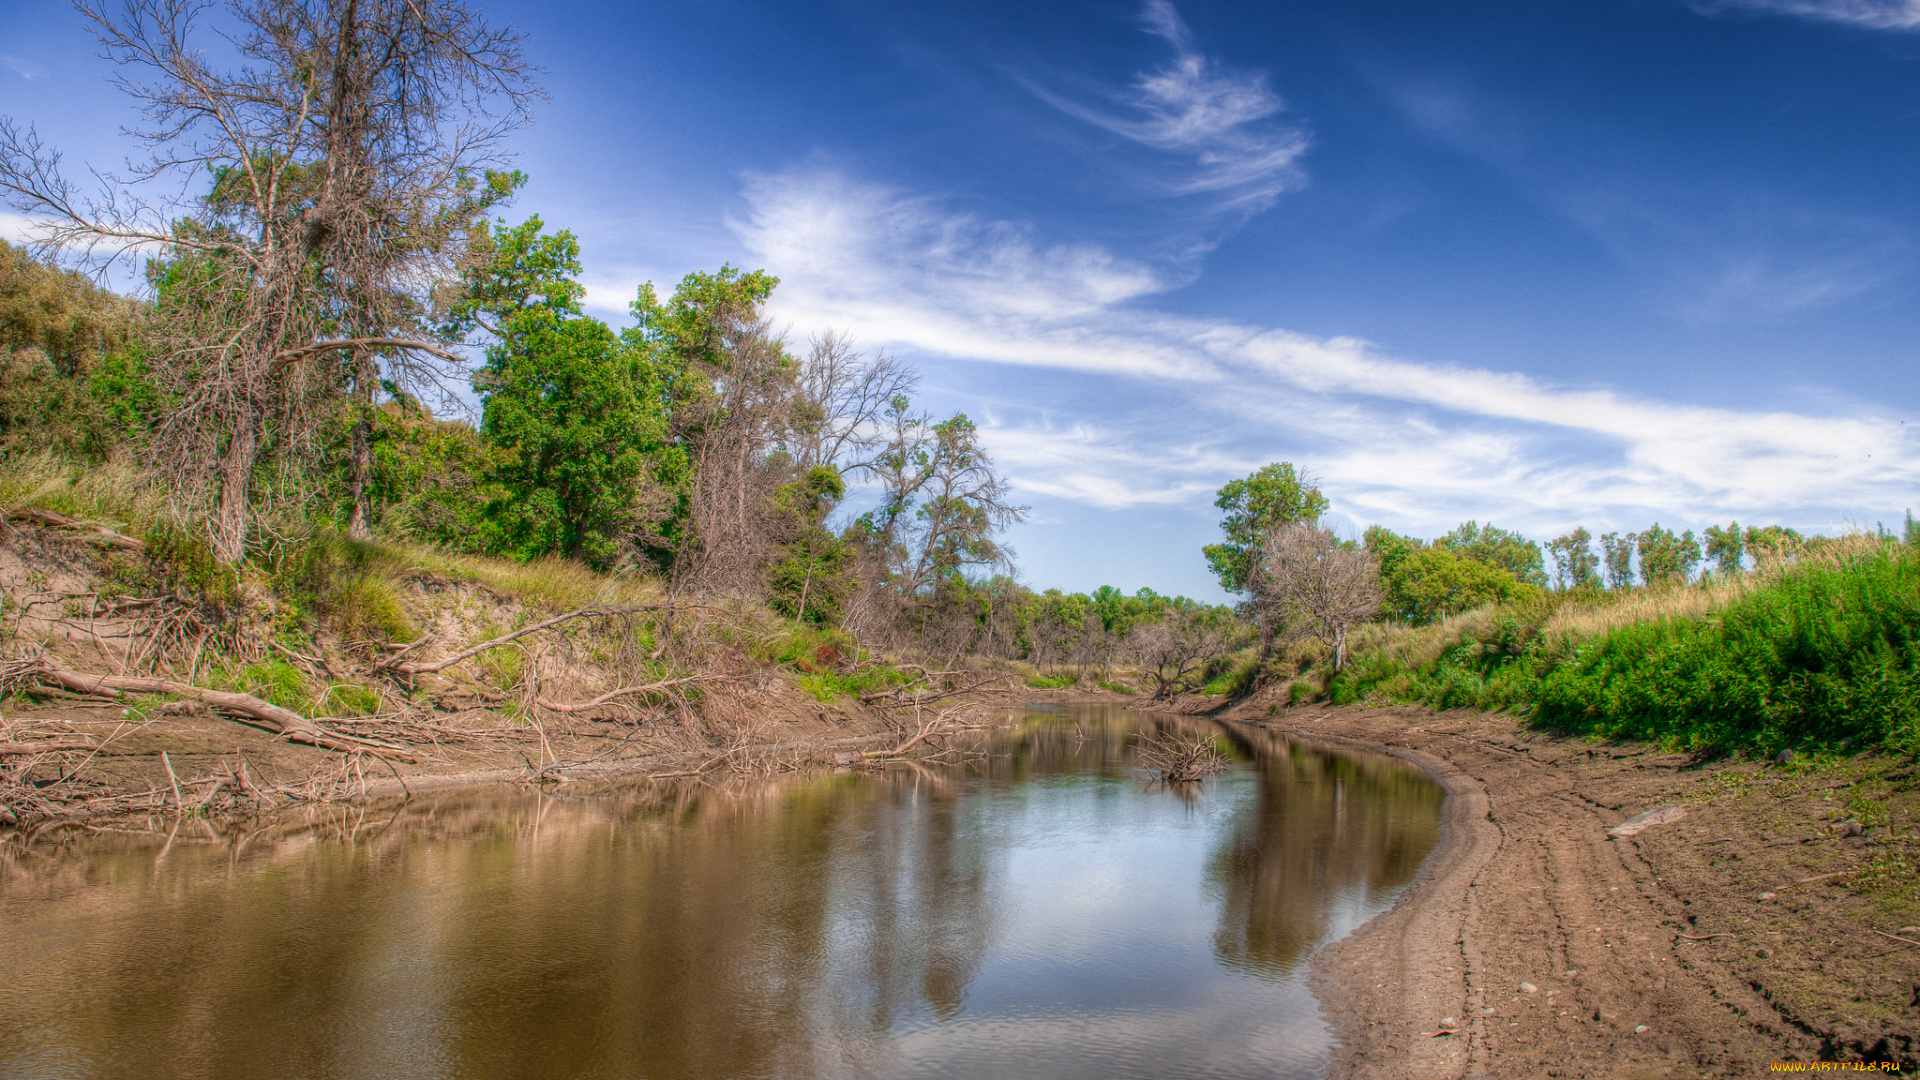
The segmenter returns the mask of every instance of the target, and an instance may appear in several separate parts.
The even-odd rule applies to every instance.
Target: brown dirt
[[[1897,763],[1863,758],[1815,769],[1700,762],[1635,746],[1596,744],[1529,731],[1508,717],[1402,708],[1309,708],[1268,715],[1264,700],[1221,717],[1310,739],[1382,749],[1425,766],[1450,792],[1441,846],[1395,908],[1315,957],[1315,981],[1340,1044],[1330,1077],[1682,1077],[1762,1074],[1774,1061],[1920,1062],[1920,947],[1885,936],[1920,920],[1911,863],[1920,798]],[[1858,791],[1877,795],[1892,819],[1854,838],[1833,826]],[[1684,805],[1687,817],[1627,839],[1608,839],[1607,830],[1642,810]]]

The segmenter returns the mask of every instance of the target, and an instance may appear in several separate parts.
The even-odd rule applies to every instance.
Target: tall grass
[[[1528,605],[1486,609],[1443,628],[1384,633],[1328,686],[1334,701],[1378,699],[1421,701],[1437,707],[1514,708],[1536,725],[1576,734],[1654,741],[1685,749],[1769,752],[1786,747],[1920,752],[1920,551],[1868,538],[1853,538],[1749,575],[1682,588],[1586,599],[1554,598]]]

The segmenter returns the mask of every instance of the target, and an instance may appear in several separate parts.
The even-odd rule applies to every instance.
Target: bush
[[[1788,747],[1846,752],[1876,748],[1920,754],[1920,553],[1890,545],[1800,564],[1763,584],[1731,592],[1719,606],[1694,610],[1683,597],[1652,596],[1675,613],[1624,624],[1605,624],[1593,635],[1549,631],[1561,599],[1523,601],[1462,622],[1458,636],[1435,658],[1416,663],[1384,646],[1358,657],[1329,683],[1330,700],[1344,704],[1375,696],[1424,702],[1436,708],[1521,708],[1534,724],[1574,734],[1649,741],[1695,750],[1771,752]]]

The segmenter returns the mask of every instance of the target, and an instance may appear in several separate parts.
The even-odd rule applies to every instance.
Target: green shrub
[[[1072,674],[1062,674],[1050,675],[1035,674],[1026,677],[1025,682],[1028,687],[1036,689],[1060,689],[1075,685],[1078,681],[1077,676]]]
[[[216,681],[226,683],[231,689],[250,694],[287,709],[298,710],[303,709],[310,699],[306,676],[299,670],[279,659],[266,659]]]

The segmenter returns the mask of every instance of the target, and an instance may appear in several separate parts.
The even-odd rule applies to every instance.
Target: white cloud
[[[31,219],[15,213],[0,210],[0,238],[12,244],[21,245],[32,243],[42,232]]]
[[[1108,93],[1105,106],[1090,105],[1033,83],[1033,92],[1068,114],[1147,147],[1191,160],[1191,165],[1167,186],[1180,194],[1208,193],[1221,197],[1224,206],[1254,211],[1267,207],[1278,194],[1302,182],[1297,160],[1310,145],[1304,133],[1275,119],[1284,109],[1284,101],[1272,90],[1264,73],[1234,70],[1199,51],[1188,28],[1168,0],[1149,0],[1142,15],[1148,31],[1170,43],[1175,53],[1167,65],[1137,75],[1128,90]]]
[[[1920,459],[1898,420],[1868,413],[1759,412],[1656,400],[1602,388],[1558,385],[1518,373],[1431,364],[1395,356],[1366,341],[1163,313],[1142,302],[1163,285],[1152,269],[1086,244],[1047,245],[1022,227],[946,212],[936,203],[819,171],[755,177],[734,227],[753,254],[783,279],[774,312],[802,332],[830,326],[852,330],[866,343],[931,357],[1069,372],[1078,390],[1070,399],[1043,403],[1057,420],[987,426],[986,437],[1022,490],[1098,506],[1198,502],[1224,479],[1266,460],[1287,457],[1324,475],[1338,507],[1354,515],[1436,525],[1474,516],[1542,527],[1575,520],[1644,523],[1649,513],[1680,522],[1851,505],[1901,506],[1920,483]],[[1148,404],[1133,410],[1108,407],[1121,398]]]
[[[1835,22],[1873,29],[1888,30],[1911,30],[1920,26],[1920,0],[1715,0],[1694,5],[1701,13],[1716,14],[1731,9],[1784,15],[1819,21]]]
[[[44,66],[38,62],[10,54],[0,53],[0,65],[13,74],[28,81],[36,81],[44,77],[46,73]]]

